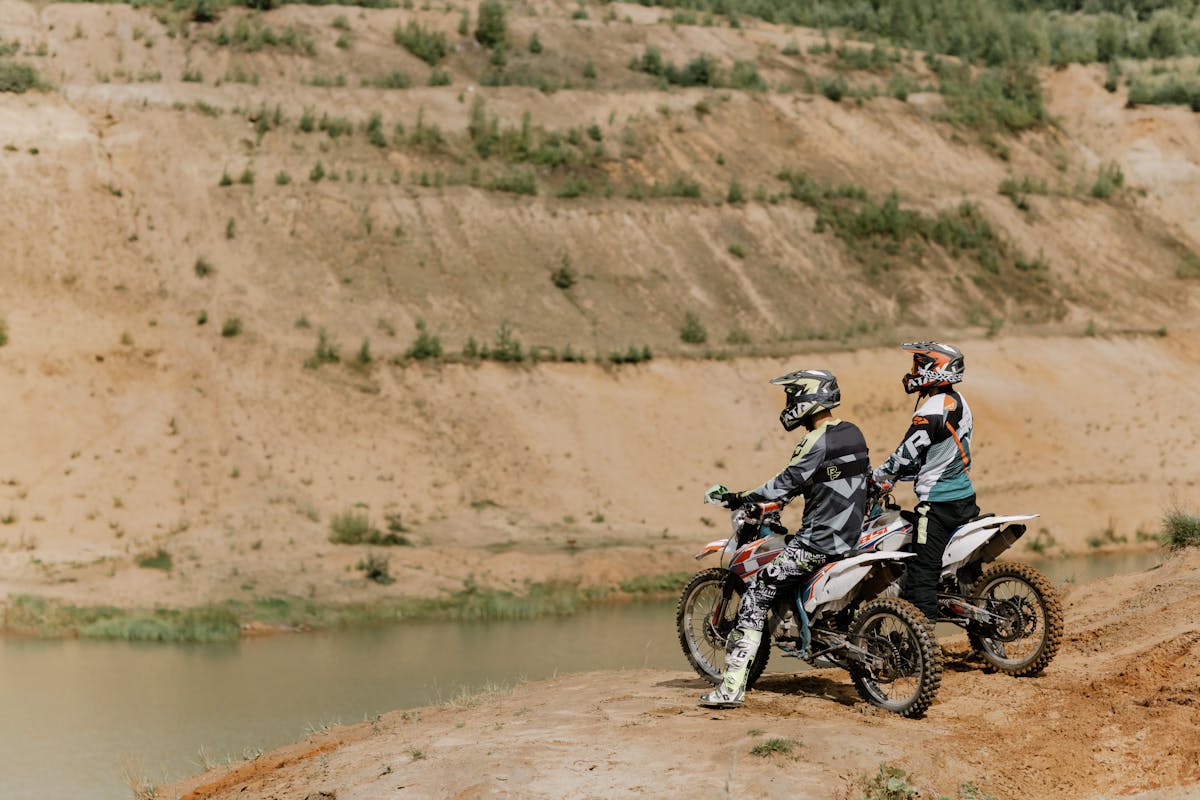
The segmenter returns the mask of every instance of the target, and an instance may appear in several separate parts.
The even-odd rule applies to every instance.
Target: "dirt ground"
[[[376,721],[332,729],[294,745],[160,789],[185,800],[254,800],[406,798],[769,797],[826,800],[855,797],[858,782],[884,762],[905,769],[922,797],[955,796],[966,782],[1002,800],[1115,800],[1177,800],[1200,797],[1200,734],[1196,730],[1200,659],[1200,552],[1173,556],[1157,569],[1066,588],[1065,643],[1041,677],[1016,679],[968,663],[965,637],[946,639],[947,667],[938,699],[921,720],[905,720],[862,703],[843,672],[828,669],[766,676],[741,710],[705,711],[694,702],[706,685],[690,673],[648,670],[570,675],[415,710],[387,714]],[[751,748],[774,737],[796,742],[792,755],[752,756]]]

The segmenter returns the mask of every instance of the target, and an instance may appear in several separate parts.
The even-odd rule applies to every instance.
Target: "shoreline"
[[[528,582],[522,592],[474,585],[435,597],[389,597],[370,602],[332,602],[285,596],[261,597],[248,602],[231,598],[193,606],[144,608],[109,605],[78,605],[29,593],[10,595],[4,602],[0,636],[38,638],[77,638],[172,643],[230,642],[245,638],[309,633],[340,628],[436,621],[458,622],[530,619],[549,616],[569,616],[589,608],[635,602],[673,601],[696,570],[635,575],[615,585],[582,585],[581,581]],[[1056,559],[1112,558],[1169,552],[1162,545],[1138,542],[1077,552],[1041,553],[1022,550],[1003,560],[1042,563]]]

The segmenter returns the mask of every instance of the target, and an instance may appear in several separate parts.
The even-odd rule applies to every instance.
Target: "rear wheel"
[[[899,598],[883,597],[862,605],[850,626],[849,639],[852,644],[866,651],[871,663],[855,666],[851,671],[852,680],[860,695],[870,703],[905,717],[920,716],[932,702],[940,685],[942,672],[941,651],[922,614],[910,603]]]
[[[972,588],[970,600],[1000,618],[987,633],[969,631],[968,638],[973,648],[998,670],[1014,676],[1030,676],[1040,674],[1054,657],[1060,645],[1063,632],[1063,616],[1058,594],[1048,579],[1034,568],[1024,564],[997,562],[987,566]]]
[[[698,573],[684,588],[677,605],[676,617],[679,642],[686,657],[697,674],[713,685],[719,684],[723,677],[726,640],[735,625],[744,585],[741,580],[724,568],[712,568]],[[765,669],[770,653],[770,634],[764,631],[762,642],[750,666],[746,689],[752,688]]]

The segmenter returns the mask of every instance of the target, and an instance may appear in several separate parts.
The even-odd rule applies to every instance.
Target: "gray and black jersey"
[[[975,495],[975,490],[969,474],[973,425],[970,409],[961,395],[952,389],[946,389],[925,397],[916,410],[904,439],[895,452],[873,472],[875,480],[913,480],[915,495],[922,501],[943,502],[963,499]]]
[[[833,418],[816,427],[796,447],[789,463],[780,473],[760,487],[747,493],[747,500],[787,503],[801,494],[805,499],[803,519],[795,540],[806,547],[828,555],[839,555],[852,549],[860,534],[864,514],[869,466],[868,448],[861,432],[853,423]]]

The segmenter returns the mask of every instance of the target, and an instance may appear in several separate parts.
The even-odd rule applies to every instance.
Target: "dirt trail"
[[[162,789],[190,800],[230,800],[335,797],[339,800],[375,798],[748,797],[819,799],[856,797],[854,783],[885,761],[905,768],[923,796],[954,795],[965,781],[1003,800],[1129,798],[1171,800],[1200,797],[1200,736],[1196,728],[1200,661],[1200,552],[1170,557],[1161,568],[1068,588],[1064,647],[1041,678],[1016,680],[966,662],[963,638],[947,640],[948,664],[939,698],[922,720],[904,720],[861,703],[844,674],[834,670],[767,676],[742,710],[713,712],[694,704],[703,684],[690,673],[645,670],[571,675],[444,705],[386,715],[375,722],[334,729],[296,745]],[[751,747],[774,737],[796,740],[795,757],[750,755]]]

